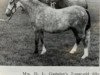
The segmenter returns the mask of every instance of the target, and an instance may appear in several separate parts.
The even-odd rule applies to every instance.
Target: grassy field
[[[17,11],[13,17],[10,21],[11,22],[0,22],[0,65],[5,65],[22,66],[98,66],[99,64],[99,21],[97,20],[93,20],[92,18],[91,36],[91,44],[89,52],[89,57],[88,57],[84,60],[81,59],[81,57],[83,54],[83,46],[81,42],[81,44],[78,48],[77,52],[75,54],[71,55],[69,52],[73,46],[75,42],[75,39],[72,32],[71,31],[67,31],[63,33],[53,34],[45,33],[45,40],[44,38],[45,45],[47,49],[47,53],[43,55],[40,55],[41,49],[40,47],[39,54],[34,54],[34,34],[32,26],[30,23],[27,15],[21,13],[20,8],[19,11]],[[0,11],[3,13],[0,13],[0,18],[6,18],[3,12],[5,11]]]

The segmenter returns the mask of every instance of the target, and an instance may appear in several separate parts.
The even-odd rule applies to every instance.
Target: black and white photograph
[[[99,13],[100,7],[100,0],[0,0],[0,66],[67,66],[78,66],[83,67],[81,66],[95,67],[99,67],[99,26],[100,22],[99,17],[100,17]]]

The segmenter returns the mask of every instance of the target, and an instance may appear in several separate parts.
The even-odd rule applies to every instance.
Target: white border
[[[48,73],[51,73],[49,72],[54,73],[68,73],[66,74],[62,74],[63,75],[75,75],[71,73],[73,72],[74,73],[81,73],[81,75],[87,75],[86,73],[90,73],[88,75],[100,75],[100,67],[41,67],[43,66],[39,67],[41,66],[37,67],[27,67],[29,66],[25,67],[27,66],[21,66],[17,67],[11,66],[13,67],[9,66],[10,67],[2,66],[4,67],[0,67],[0,75],[24,75],[23,73],[26,73],[24,72],[29,73],[25,75],[33,75],[34,75],[34,72],[37,72],[39,74],[37,75],[42,75],[42,71],[44,74],[45,75],[52,75]],[[57,75],[61,75],[61,74],[57,74]]]

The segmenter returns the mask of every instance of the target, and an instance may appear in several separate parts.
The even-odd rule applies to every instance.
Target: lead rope
[[[12,14],[9,18],[5,19],[0,19],[1,22],[10,22],[8,21],[12,18]]]
[[[9,21],[15,13],[15,12],[12,14],[11,15],[9,18],[5,19],[0,19],[0,21],[5,22],[9,22]]]

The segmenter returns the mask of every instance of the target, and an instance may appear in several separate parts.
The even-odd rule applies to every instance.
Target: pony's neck
[[[42,9],[46,8],[47,5],[40,2],[41,1],[35,0],[20,0],[24,7],[28,10],[34,10],[38,9],[39,10],[44,10]]]
[[[26,11],[27,11],[27,15],[28,14],[30,18],[35,20],[36,16],[36,14],[38,14],[42,11],[44,11],[46,7],[45,4],[44,4],[37,0],[20,0],[20,1],[23,5],[24,6]]]

